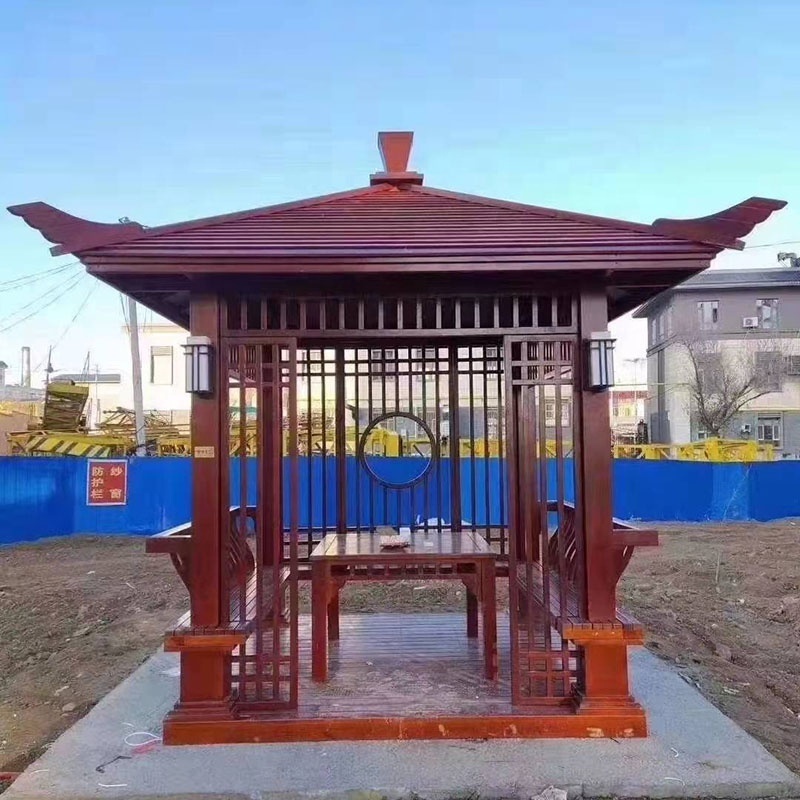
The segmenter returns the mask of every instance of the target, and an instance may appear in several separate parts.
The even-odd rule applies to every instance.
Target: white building
[[[191,395],[185,391],[185,383],[183,346],[188,335],[181,327],[167,322],[139,325],[139,346],[142,365],[142,383],[143,405],[145,411],[156,411],[168,417],[174,424],[181,425],[189,422],[191,403]],[[128,374],[125,378],[122,394],[128,400],[123,405],[128,408],[133,408],[132,377]]]

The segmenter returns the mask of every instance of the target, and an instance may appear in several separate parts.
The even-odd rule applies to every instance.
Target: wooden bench
[[[550,624],[565,639],[580,644],[599,641],[618,641],[627,645],[642,644],[644,640],[644,628],[632,615],[617,607],[615,621],[593,622],[586,620],[582,612],[576,587],[580,566],[576,533],[574,504],[563,503],[564,530],[554,532],[549,539],[546,563],[547,581],[542,564],[532,564],[529,570],[519,564],[515,578],[519,600],[523,609],[530,603],[538,613],[546,613]],[[658,546],[658,533],[654,530],[637,529],[618,519],[614,519],[612,536],[614,580],[616,586],[637,546]],[[558,511],[558,503],[549,502],[547,508],[550,513]]]
[[[199,626],[192,623],[191,610],[187,611],[165,635],[165,651],[229,649],[244,643],[252,631],[257,610],[258,596],[256,563],[248,539],[250,520],[254,520],[255,510],[249,506],[246,510],[246,525],[241,525],[242,515],[237,505],[230,508],[230,535],[227,566],[227,584],[230,588],[228,621],[214,626]],[[147,538],[146,553],[168,553],[176,570],[192,598],[192,561],[193,553],[191,523],[187,523]],[[261,602],[263,619],[270,619],[274,612],[274,588],[275,570],[266,566],[261,572]],[[287,608],[283,597],[290,575],[289,567],[281,567],[277,573],[280,587],[278,593],[280,608],[278,614],[285,621]]]

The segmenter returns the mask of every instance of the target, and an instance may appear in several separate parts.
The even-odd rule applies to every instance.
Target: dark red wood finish
[[[397,132],[379,135],[384,166],[366,188],[151,229],[132,222],[108,225],[81,220],[40,202],[10,208],[55,244],[54,254],[77,254],[90,273],[213,343],[217,389],[211,398],[193,398],[194,487],[191,528],[151,540],[149,551],[169,553],[190,593],[190,614],[166,636],[165,647],[181,652],[181,694],[165,726],[166,742],[277,741],[330,738],[645,735],[645,716],[629,694],[626,647],[642,641],[642,627],[616,607],[615,587],[636,546],[654,544],[653,533],[622,529],[612,521],[608,398],[585,387],[585,341],[613,318],[705,268],[723,247],[742,247],[741,237],[785,203],[756,197],[710,217],[639,224],[432,189],[408,165],[412,134]],[[298,580],[311,576],[310,553],[326,534],[362,533],[391,522],[405,507],[422,533],[442,536],[444,527],[486,537],[509,581],[508,674],[497,683],[506,704],[464,705],[464,713],[448,714],[433,705],[408,718],[398,702],[378,712],[365,687],[362,707],[342,716],[300,678],[311,635],[298,610]],[[416,490],[358,481],[349,488],[348,454],[371,421],[391,410],[421,416],[433,434],[436,463]],[[349,635],[329,585],[338,566],[314,558],[317,623],[344,647]],[[467,599],[467,638],[477,634],[476,600],[493,606],[494,558],[480,557],[471,569]],[[300,497],[300,452],[309,470],[331,466],[336,488],[322,480],[319,498]],[[237,509],[229,509],[229,492],[240,475]],[[493,639],[490,615],[483,620],[484,638]],[[497,511],[488,512],[498,491],[503,501]],[[325,640],[316,639],[318,665]],[[573,470],[574,497],[567,496]],[[343,668],[354,672],[358,657]]]
[[[411,534],[410,545],[405,549],[387,550],[381,549],[379,532],[327,535],[311,554],[312,578],[312,675],[314,680],[323,682],[328,679],[328,639],[339,639],[338,596],[341,589],[349,581],[444,580],[462,581],[476,604],[468,609],[467,636],[477,636],[477,605],[481,608],[484,638],[484,671],[487,679],[496,680],[498,672],[496,621],[497,616],[494,567],[496,555],[482,537],[473,532],[417,531]]]

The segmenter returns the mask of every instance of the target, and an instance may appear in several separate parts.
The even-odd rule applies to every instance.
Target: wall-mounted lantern
[[[588,368],[587,385],[592,391],[602,391],[614,385],[614,369],[613,356],[615,340],[608,331],[590,333],[587,345]]]
[[[202,396],[210,396],[213,392],[212,366],[213,356],[213,350],[210,338],[206,336],[189,336],[184,344],[185,360],[185,387],[187,392]]]

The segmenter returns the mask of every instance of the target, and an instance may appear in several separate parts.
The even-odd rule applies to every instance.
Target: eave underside
[[[182,270],[177,264],[152,266],[146,273],[141,263],[132,268],[120,263],[87,264],[90,273],[169,320],[188,329],[191,293],[213,293],[227,295],[245,293],[316,297],[373,297],[469,295],[532,290],[574,295],[580,287],[605,287],[608,299],[609,319],[615,319],[709,266],[710,257],[702,260],[655,262],[601,262],[568,266],[562,262],[532,264],[523,262],[482,264],[397,262],[392,264],[363,265],[364,271],[342,274],[338,265],[327,262],[316,264],[314,270],[307,269],[309,264],[286,266],[278,272],[275,265],[237,264],[234,269],[198,272],[196,262]]]

